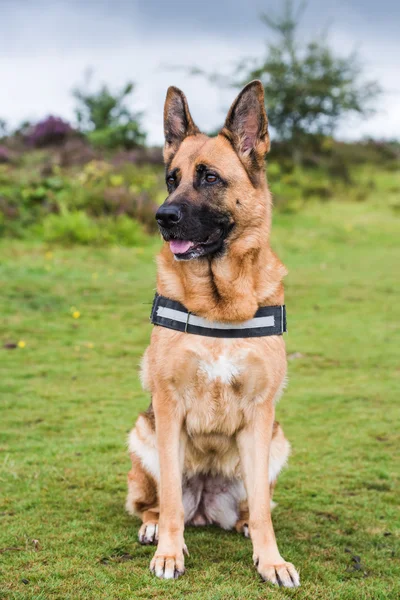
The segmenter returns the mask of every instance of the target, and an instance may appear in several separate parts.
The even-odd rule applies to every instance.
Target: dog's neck
[[[259,307],[284,304],[284,294],[282,280],[288,271],[270,248],[268,243],[269,225],[266,221],[264,226],[241,236],[230,242],[225,253],[221,257],[196,259],[189,261],[177,261],[166,243],[157,258],[158,265],[157,288],[158,293],[183,304],[191,312],[213,321],[239,322],[252,318]]]

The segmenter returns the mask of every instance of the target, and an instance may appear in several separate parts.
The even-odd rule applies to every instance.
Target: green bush
[[[73,94],[77,102],[76,114],[80,129],[96,147],[111,149],[120,148],[131,149],[145,144],[146,135],[141,125],[142,113],[132,111],[128,105],[127,100],[134,92],[134,85],[131,81],[121,89],[113,92],[105,84],[96,90],[90,90],[90,74],[83,87],[75,89]]]
[[[157,206],[165,196],[162,168],[155,166],[124,164],[118,167],[104,161],[95,160],[78,169],[62,169],[56,166],[49,169],[37,169],[36,164],[33,168],[26,167],[25,159],[20,168],[0,167],[0,234],[16,237],[24,237],[24,233],[33,226],[41,223],[50,215],[75,215],[80,212],[87,215],[91,220],[106,217],[119,217],[125,215],[143,224],[148,232],[156,231],[156,222],[154,216]],[[90,229],[80,219],[77,224],[84,229],[90,238]],[[121,235],[126,235],[126,228],[122,228]]]
[[[118,148],[132,149],[145,142],[145,136],[141,131],[137,122],[130,122],[129,123],[92,131],[87,133],[87,137],[89,141],[94,147],[99,148],[111,149]]]
[[[42,223],[42,236],[45,241],[50,242],[60,242],[68,244],[77,243],[86,244],[90,244],[94,242],[98,236],[96,224],[89,218],[87,214],[82,211],[66,211],[60,215],[53,214],[46,216]]]
[[[98,245],[119,244],[125,246],[141,246],[145,244],[148,238],[139,224],[125,215],[114,218],[103,218],[95,220],[89,217],[85,212],[77,210],[73,211],[64,210],[61,214],[51,214],[46,217],[37,229],[42,239],[47,242],[54,243],[59,243],[67,245],[77,244],[90,245]]]

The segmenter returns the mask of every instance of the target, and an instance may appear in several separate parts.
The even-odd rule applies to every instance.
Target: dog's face
[[[175,88],[169,88],[164,110],[166,181],[169,196],[155,214],[161,233],[177,260],[188,260],[208,256],[218,256],[228,247],[229,240],[239,235],[248,226],[257,224],[257,212],[264,215],[260,190],[265,184],[264,159],[269,147],[268,124],[264,106],[263,88],[260,82],[252,82],[241,92],[229,111],[224,127],[218,136],[210,138],[199,131],[192,120],[185,97],[181,91]]]

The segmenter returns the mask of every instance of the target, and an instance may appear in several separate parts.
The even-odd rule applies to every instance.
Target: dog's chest
[[[233,384],[236,378],[240,378],[241,374],[240,359],[237,357],[230,355],[229,352],[225,351],[215,358],[211,360],[207,357],[199,360],[197,376],[205,381],[205,383],[212,386],[215,383],[224,384],[229,387]]]
[[[265,386],[265,382],[259,376],[257,365],[259,361],[250,350],[236,347],[227,343],[222,343],[211,351],[188,352],[186,356],[182,356],[181,375],[176,381],[179,401],[184,411],[186,429],[189,435],[216,434],[231,436],[244,425],[246,412]]]

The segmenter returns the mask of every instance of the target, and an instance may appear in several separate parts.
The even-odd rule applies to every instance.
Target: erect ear
[[[270,148],[270,143],[268,131],[268,120],[265,109],[264,100],[264,90],[262,84],[259,80],[254,80],[245,86],[232,105],[229,111],[223,128],[221,134],[228,138],[231,142],[241,160],[247,169],[263,168],[265,156]]]
[[[164,159],[166,163],[170,161],[181,143],[186,136],[193,135],[200,133],[191,116],[188,106],[186,98],[182,91],[172,85],[168,89],[164,109],[164,132],[165,136]]]

